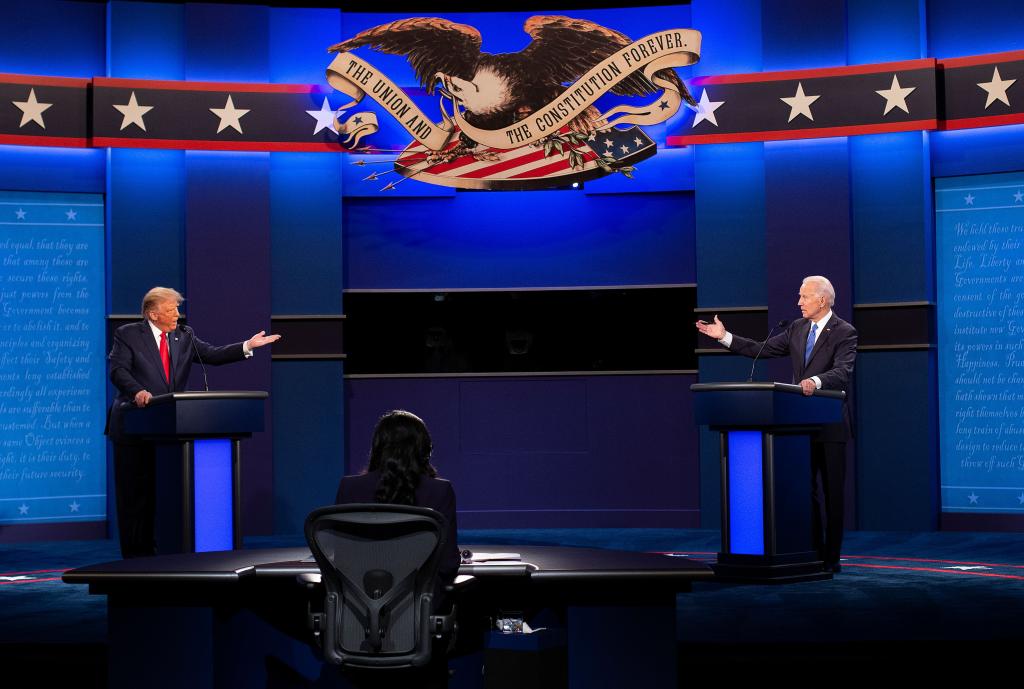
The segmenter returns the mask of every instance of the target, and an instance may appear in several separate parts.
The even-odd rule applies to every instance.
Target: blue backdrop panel
[[[697,147],[695,154],[696,225],[700,229],[696,236],[698,304],[707,307],[762,305],[767,304],[765,265],[765,190],[764,145],[757,143],[705,145]]]
[[[52,148],[42,147],[9,146],[0,146],[0,187],[7,190],[84,192],[89,193],[103,193],[106,181],[106,152],[101,149]]]
[[[927,133],[932,157],[932,174],[936,177],[942,177],[973,174],[1016,171],[1024,168],[1024,125],[933,132]]]
[[[349,379],[346,386],[347,412],[346,442],[349,473],[364,469],[375,419],[389,409],[405,408],[424,417],[434,440],[434,462],[442,476],[453,481],[458,495],[461,528],[618,526],[667,527],[698,526],[699,490],[695,434],[689,388],[694,376],[591,376],[576,378],[515,378]]]
[[[200,338],[215,344],[240,342],[260,330],[270,331],[270,270],[269,153],[229,153],[188,151],[186,155],[186,309],[190,322]],[[272,503],[271,422],[268,403],[264,432],[242,443],[243,522],[246,533],[267,533],[271,530],[272,511],[266,507]],[[210,387],[216,390],[269,390],[271,382],[270,349],[256,350],[253,359],[219,368],[210,368]],[[203,389],[199,366],[193,368],[191,389]]]
[[[272,363],[273,393],[271,400],[274,419],[274,527],[276,533],[293,534],[301,532],[306,515],[316,507],[333,504],[339,480],[344,472],[344,439],[345,415],[343,390],[343,363],[339,361],[279,361]],[[356,466],[361,469],[363,465],[357,462]]]
[[[798,317],[797,295],[802,279],[810,274],[821,274],[831,279],[837,293],[836,314],[847,320],[852,320],[852,259],[850,227],[850,197],[848,140],[844,138],[765,143],[765,168],[767,211],[766,220],[769,318],[773,323],[780,319]],[[778,376],[778,380],[789,381],[791,372],[786,361]]]
[[[460,192],[449,198],[419,198],[387,201],[380,199],[348,199],[343,207],[346,232],[345,271],[346,288],[373,289],[527,287],[694,283],[692,195],[683,193],[591,196],[574,190],[501,193]]]
[[[829,67],[846,64],[846,2],[818,2],[814,0],[798,0],[784,3],[765,2],[761,19],[764,56],[763,71],[772,71]]]
[[[186,40],[185,67],[187,79],[194,81],[267,82],[269,75],[269,30],[270,8],[265,6],[188,3],[185,7],[184,29]]]
[[[934,351],[866,351],[858,354],[855,373],[857,398],[855,423],[857,484],[859,488],[857,499],[858,528],[869,530],[893,530],[926,531],[936,529],[938,513],[938,477],[936,417],[935,356]]]
[[[762,0],[731,0],[728,4],[714,0],[693,0],[691,5],[692,27],[702,32],[702,48],[701,61],[693,69],[695,74],[703,75],[752,73],[762,70]]]
[[[269,44],[270,68],[269,81],[276,83],[319,84],[326,86],[325,71],[332,57],[325,51],[329,46],[341,41],[341,11],[337,9],[308,9],[273,7],[270,11]]]
[[[927,56],[927,44],[925,3],[921,0],[859,0],[847,5],[847,38],[848,64],[855,65],[915,59]]]
[[[630,179],[621,174],[614,174],[584,183],[587,195],[600,194],[622,194],[656,192],[692,191],[694,187],[693,170],[694,146],[681,148],[659,149],[656,155],[637,166]],[[647,127],[643,130],[651,135],[651,128]]]
[[[109,2],[108,19],[108,53],[107,76],[119,78],[175,80],[184,79],[185,65],[184,51],[185,41],[184,18],[185,6],[169,3]],[[101,72],[89,76],[102,76]]]
[[[119,314],[135,314],[140,312],[142,296],[153,286],[160,285],[181,289],[185,282],[185,152],[143,149],[108,149],[108,212],[110,231],[110,292],[111,312]]]
[[[1011,19],[1019,15],[1020,5],[1017,0],[986,0],[980,3],[967,3],[957,0],[927,0],[928,39],[930,53],[938,58],[985,54],[1024,49],[1024,37],[1017,22]]]
[[[341,185],[340,156],[317,153],[270,153],[270,198],[272,313],[277,314],[341,314],[342,270],[342,200],[338,192]]]
[[[103,432],[105,404],[104,345],[104,216],[102,196],[85,194],[0,192],[0,443],[0,523],[51,523],[67,521],[103,521],[106,516],[106,470]]]
[[[854,287],[853,303],[870,303],[931,300],[934,290],[932,268],[933,234],[930,166],[925,134],[918,132],[849,137],[853,245]]]
[[[0,43],[0,71],[9,73],[90,78],[105,73],[106,57],[106,7],[100,3],[85,3],[66,0],[21,0],[3,3],[2,13],[4,38]]]
[[[942,509],[951,512],[991,512],[1024,513],[1024,368],[1024,173],[936,179],[936,210],[938,285],[938,320]]]

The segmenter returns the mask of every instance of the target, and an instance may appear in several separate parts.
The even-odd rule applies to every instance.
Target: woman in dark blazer
[[[453,582],[458,572],[460,557],[457,541],[456,498],[451,483],[437,477],[437,469],[430,463],[432,444],[429,432],[421,419],[409,411],[397,410],[384,414],[379,420],[373,434],[368,468],[363,474],[342,477],[336,496],[336,504],[357,503],[381,503],[409,505],[435,509],[445,518],[447,536],[439,568],[440,585],[447,585]],[[406,689],[411,686],[420,689],[442,689],[448,686],[447,660],[444,653],[434,653],[429,664],[422,668],[383,673],[370,670],[350,672],[346,677],[358,689]],[[435,600],[444,605],[440,595]]]
[[[396,410],[384,414],[379,420],[374,431],[367,471],[361,474],[342,477],[335,503],[381,503],[400,504],[431,508],[439,512],[445,518],[447,539],[439,568],[441,582],[449,585],[457,574],[460,562],[457,540],[456,499],[451,482],[437,477],[437,469],[431,464],[432,444],[428,429],[420,418],[408,411]]]

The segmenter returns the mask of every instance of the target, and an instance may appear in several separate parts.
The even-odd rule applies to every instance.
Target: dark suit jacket
[[[808,362],[804,364],[804,352],[811,324],[808,319],[802,318],[795,320],[782,332],[768,339],[760,356],[766,358],[790,357],[793,371],[793,384],[816,375],[821,381],[821,389],[847,391],[847,397],[844,403],[844,423],[824,428],[818,440],[834,442],[843,442],[852,434],[852,421],[849,402],[849,393],[852,387],[857,341],[857,332],[853,326],[834,314],[818,336]],[[760,348],[761,342],[734,335],[729,350],[754,358]]]
[[[242,342],[223,346],[213,346],[195,337],[189,332],[178,329],[167,334],[171,364],[171,382],[165,379],[158,347],[148,322],[144,320],[119,327],[114,334],[112,347],[108,357],[110,377],[118,392],[108,415],[107,433],[116,441],[122,440],[121,424],[122,403],[132,403],[136,394],[143,389],[155,395],[185,390],[197,349],[205,364],[218,365],[245,359]]]
[[[439,570],[441,580],[446,584],[450,584],[457,574],[461,560],[457,540],[456,501],[454,490],[450,481],[423,476],[417,488],[415,506],[431,508],[439,512],[446,520],[447,541],[444,547]],[[374,496],[380,476],[378,471],[357,475],[346,476],[341,479],[336,497],[336,504],[367,503],[375,503]]]

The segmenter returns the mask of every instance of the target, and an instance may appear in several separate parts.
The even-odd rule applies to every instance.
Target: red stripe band
[[[666,146],[679,146],[689,144],[789,140],[878,133],[924,130],[937,128],[938,120],[930,119],[904,122],[817,128],[813,129],[783,130],[696,135],[676,135],[666,137]]]
[[[694,85],[767,82],[796,80],[903,71],[933,68],[937,62],[933,57],[915,60],[873,64],[771,72],[693,77],[690,83]]]

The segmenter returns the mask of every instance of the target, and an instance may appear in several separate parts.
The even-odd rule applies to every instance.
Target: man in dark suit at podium
[[[179,306],[184,299],[175,289],[154,286],[143,298],[142,307],[143,320],[122,326],[115,331],[109,359],[110,378],[118,391],[109,413],[106,432],[114,444],[115,486],[121,551],[124,558],[155,555],[155,447],[152,442],[124,435],[122,425],[123,408],[133,405],[144,408],[155,395],[185,390],[193,361],[216,365],[239,361],[252,356],[253,349],[272,343],[281,337],[260,332],[247,341],[224,346],[213,346],[197,338],[191,328],[178,328]]]
[[[760,356],[770,358],[790,356],[792,362],[793,382],[800,385],[806,396],[818,389],[850,391],[857,347],[857,333],[853,326],[832,313],[836,293],[829,280],[821,276],[808,276],[800,286],[798,303],[802,317],[794,321],[782,332],[762,343],[730,334],[716,315],[713,323],[697,322],[697,329],[702,333],[717,340],[732,351],[750,357]],[[853,432],[848,397],[843,406],[844,422],[825,426],[811,441],[812,497],[814,508],[814,541],[825,570],[840,572],[840,551],[843,534],[843,506],[846,458],[845,443]],[[819,475],[824,495],[824,506],[820,501],[816,485]],[[824,525],[820,522],[824,507]]]

